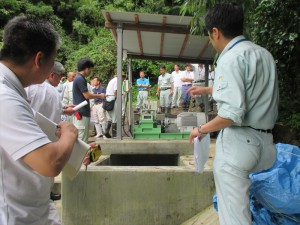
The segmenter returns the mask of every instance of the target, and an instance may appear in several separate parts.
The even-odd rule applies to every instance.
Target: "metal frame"
[[[185,56],[183,54],[191,36],[190,34],[190,26],[177,24],[171,25],[166,22],[168,17],[164,16],[161,24],[140,23],[139,14],[133,14],[135,19],[131,22],[123,21],[113,21],[109,12],[103,10],[103,14],[106,19],[105,26],[106,28],[111,29],[113,36],[117,44],[117,78],[118,76],[117,107],[118,111],[121,112],[122,108],[122,72],[123,50],[123,30],[136,31],[137,33],[138,43],[140,52],[138,53],[127,52],[128,62],[127,68],[128,72],[129,86],[132,87],[132,59],[139,59],[158,60],[178,62],[199,63],[205,64],[205,85],[208,86],[208,78],[209,64],[213,64],[213,58],[204,58],[203,55],[207,51],[209,44],[209,40],[206,41],[205,45],[201,48],[198,56],[193,58]],[[161,33],[160,44],[160,51],[155,55],[145,54],[143,47],[143,42],[141,34],[141,31]],[[180,46],[180,53],[176,56],[172,56],[164,55],[164,41],[166,33],[171,34],[183,34],[186,36]],[[117,139],[122,139],[122,113],[118,113],[117,114]],[[129,128],[132,133],[132,91],[130,88],[129,95]],[[205,107],[206,119],[208,122],[208,95],[205,98]]]

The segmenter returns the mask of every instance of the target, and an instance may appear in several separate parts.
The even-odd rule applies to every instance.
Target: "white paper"
[[[77,139],[75,143],[70,157],[68,161],[63,170],[64,174],[66,174],[71,180],[75,178],[79,171],[81,167],[84,158],[87,152],[90,147],[89,145],[79,139]],[[59,139],[58,138],[55,134],[55,133],[57,129],[57,124],[47,118],[41,114],[37,112],[35,114],[35,119],[38,124],[44,133],[47,134],[48,138],[53,142],[57,141]]]
[[[204,170],[204,166],[208,159],[209,155],[210,137],[210,136],[208,133],[200,142],[198,138],[199,137],[194,138],[194,152],[195,168],[197,172],[202,173]]]
[[[87,102],[86,100],[82,102],[74,107],[73,109],[76,111],[85,106],[89,103]]]

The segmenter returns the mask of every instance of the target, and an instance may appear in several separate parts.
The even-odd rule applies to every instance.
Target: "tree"
[[[252,22],[251,27],[251,36],[254,42],[267,48],[273,55],[277,65],[280,93],[280,106],[279,111],[280,121],[298,130],[298,135],[300,135],[300,94],[299,90],[300,82],[300,60],[299,56],[300,48],[300,37],[299,33],[300,29],[300,5],[298,2],[291,0],[282,1],[276,0],[262,0],[250,16]]]

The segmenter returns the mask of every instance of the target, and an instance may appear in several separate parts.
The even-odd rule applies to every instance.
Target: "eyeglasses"
[[[59,79],[60,77],[61,79],[62,75],[54,73],[52,74],[56,75]]]

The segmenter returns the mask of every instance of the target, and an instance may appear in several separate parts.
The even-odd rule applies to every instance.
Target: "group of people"
[[[93,77],[91,80],[91,84],[87,82],[86,78],[90,76],[92,69],[94,65],[93,61],[87,58],[83,58],[78,61],[77,69],[77,73],[71,71],[67,73],[67,80],[63,83],[65,72],[65,68],[61,63],[56,61],[54,64],[53,71],[42,84],[31,85],[25,89],[27,93],[27,99],[34,110],[42,114],[54,122],[58,124],[61,119],[74,124],[78,131],[78,137],[85,142],[88,142],[90,126],[91,116],[95,122],[96,138],[101,137],[110,138],[115,136],[116,126],[116,119],[114,110],[107,112],[103,109],[103,104],[105,98],[108,102],[116,97],[116,77],[112,79],[108,86],[107,90],[101,85],[102,81],[99,77]],[[87,100],[88,104],[77,111],[73,111],[73,107]],[[112,137],[110,134],[110,129],[112,123]]]
[[[160,101],[160,112],[165,113],[171,113],[171,108],[179,108],[182,106],[182,111],[188,111],[189,109],[191,98],[190,94],[187,91],[190,87],[195,86],[205,86],[205,69],[203,64],[185,64],[185,70],[181,72],[179,64],[174,64],[174,71],[170,74],[166,72],[166,68],[164,65],[160,66],[160,74],[158,78],[158,84],[156,94]],[[144,71],[140,71],[140,78],[136,82],[137,89],[138,91],[136,109],[135,111],[138,112],[140,108],[145,109],[147,100],[150,87],[149,79],[145,78],[145,74]],[[200,95],[196,95],[198,96],[193,96],[196,103],[203,112],[204,110],[204,97]],[[208,77],[209,81],[209,86],[213,86],[214,76],[214,71],[210,69]],[[212,101],[212,98],[209,99]]]
[[[0,124],[0,224],[7,225],[21,224],[42,225],[61,225],[59,217],[49,196],[54,177],[62,171],[72,152],[73,146],[79,135],[85,141],[90,118],[90,103],[78,111],[74,111],[73,106],[87,99],[95,99],[99,106],[102,99],[115,101],[117,91],[116,78],[111,79],[107,87],[106,94],[102,93],[103,89],[96,87],[93,93],[89,91],[86,78],[91,73],[94,63],[86,58],[79,60],[77,74],[72,84],[73,101],[63,105],[59,94],[54,94],[54,86],[58,85],[64,70],[61,64],[54,61],[59,45],[59,36],[51,24],[41,19],[23,16],[11,19],[4,28],[3,45],[0,56]],[[204,95],[212,95],[218,106],[218,115],[212,120],[193,129],[190,134],[191,143],[196,137],[201,141],[209,132],[220,131],[216,143],[216,152],[214,166],[214,176],[218,198],[219,220],[221,225],[251,225],[251,218],[249,204],[249,174],[255,171],[260,171],[271,167],[276,157],[276,151],[273,141],[272,131],[278,114],[278,86],[275,61],[268,51],[246,39],[243,35],[244,16],[242,8],[234,3],[217,4],[205,15],[205,27],[208,33],[210,42],[219,54],[215,70],[216,79],[213,87],[193,86],[194,78],[187,64],[185,72],[175,73],[181,77],[183,103],[186,108],[191,96]],[[170,109],[169,95],[176,90],[174,79],[161,65],[157,93],[160,97],[162,110]],[[37,124],[32,107],[46,114],[59,124],[56,134],[59,140],[52,142]],[[60,113],[76,116],[72,123],[60,120]],[[149,83],[141,82],[139,88],[143,91],[149,87]],[[114,117],[116,112],[110,112],[110,118]],[[176,99],[173,106],[178,106]],[[52,103],[50,111],[48,104]],[[37,100],[37,95],[42,95]],[[178,91],[180,86],[176,86]]]

